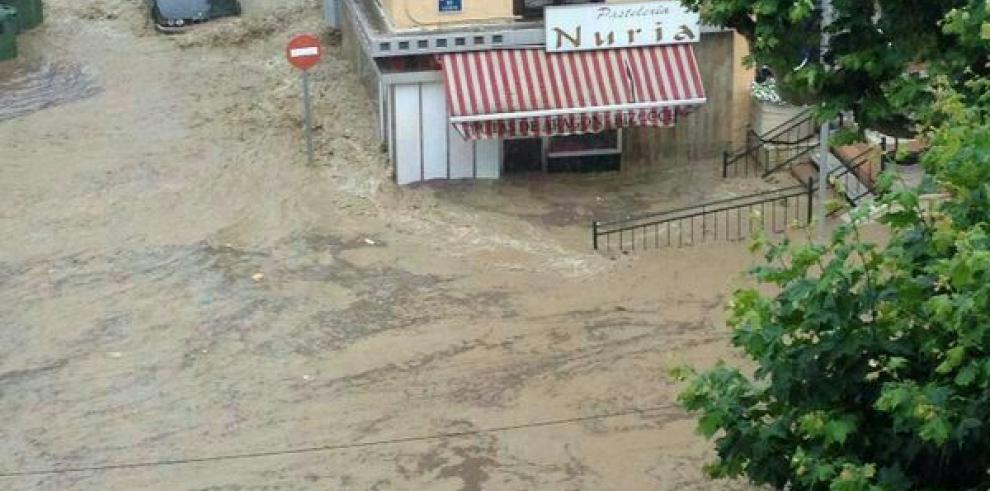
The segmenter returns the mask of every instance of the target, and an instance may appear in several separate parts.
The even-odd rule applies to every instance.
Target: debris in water
[[[55,106],[87,98],[97,94],[102,90],[90,75],[85,72],[79,66],[67,63],[48,63],[15,65],[12,70],[0,73],[0,121],[11,119]]]
[[[259,273],[255,273],[252,277],[254,281],[258,282],[264,279],[265,277],[264,273],[258,272]]]
[[[124,355],[120,352],[115,352],[117,351],[113,352],[109,352],[108,351],[107,356],[114,359],[118,359],[122,357]]]
[[[377,243],[373,240],[369,238],[365,238],[364,240],[366,244],[373,246]]]

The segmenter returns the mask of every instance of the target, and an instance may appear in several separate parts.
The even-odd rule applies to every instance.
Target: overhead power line
[[[9,478],[134,469],[242,460],[363,448],[453,438],[457,438],[535,428],[562,425],[634,415],[645,415],[659,411],[673,409],[673,404],[646,408],[635,408],[619,411],[572,418],[540,421],[522,424],[472,430],[371,441],[276,450],[244,453],[236,453],[207,456],[88,466],[0,472],[0,478]]]

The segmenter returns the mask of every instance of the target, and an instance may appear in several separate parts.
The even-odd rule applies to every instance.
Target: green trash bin
[[[43,21],[43,5],[42,0],[0,0],[0,4],[5,4],[15,8],[18,13],[19,28],[21,32],[39,26]]]
[[[19,31],[17,10],[12,7],[5,5],[0,5],[0,61],[2,61],[16,58],[17,54],[17,50],[16,37]]]

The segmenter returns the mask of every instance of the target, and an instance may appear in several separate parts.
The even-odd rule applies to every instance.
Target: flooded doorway
[[[525,138],[523,139],[508,139],[503,141],[503,165],[505,173],[514,173],[537,172],[544,170],[543,138]]]
[[[550,173],[567,172],[603,172],[620,170],[622,140],[620,129],[598,133],[577,135],[503,140],[503,166],[506,173],[535,172],[541,171]]]

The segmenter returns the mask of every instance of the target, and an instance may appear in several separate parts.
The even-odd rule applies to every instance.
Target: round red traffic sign
[[[290,64],[301,70],[308,70],[319,62],[323,53],[323,49],[319,41],[315,36],[306,34],[296,36],[291,39],[286,49],[286,56]]]

